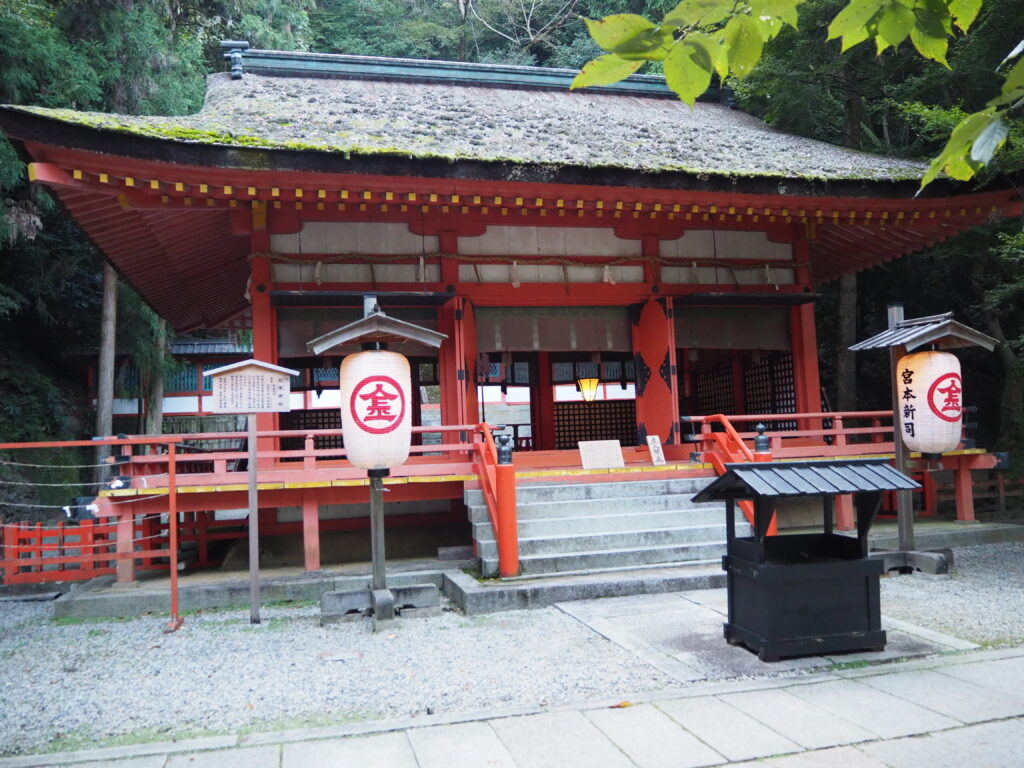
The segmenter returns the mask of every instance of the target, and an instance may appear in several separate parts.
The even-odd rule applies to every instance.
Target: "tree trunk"
[[[839,284],[838,321],[838,348],[836,352],[836,411],[855,411],[857,406],[856,383],[856,354],[847,349],[856,342],[857,326],[856,322],[857,306],[857,278],[855,274],[841,276]],[[853,73],[847,70],[844,74],[844,101],[843,142],[845,146],[856,149],[861,148],[861,126],[864,114],[863,99]]]
[[[844,90],[843,145],[855,149],[861,149],[861,128],[864,118],[864,111],[863,98],[857,86],[855,75],[847,70],[844,74]]]
[[[117,276],[112,266],[105,264],[104,269],[100,346],[98,364],[96,425],[95,434],[102,437],[110,436],[112,432],[112,416],[115,348],[116,339],[117,291]],[[110,453],[109,447],[103,446],[97,449],[97,463],[101,463]]]
[[[839,325],[836,373],[836,382],[837,398],[835,408],[839,411],[852,411],[857,409],[856,376],[856,353],[848,350],[857,340],[856,310],[857,306],[857,278],[855,273],[840,277],[839,284],[838,320]]]
[[[153,370],[150,374],[147,388],[145,393],[146,399],[146,409],[144,434],[158,435],[162,433],[164,386],[163,366],[166,352],[166,320],[160,318],[158,324],[156,363]]]
[[[1011,451],[1012,475],[1024,475],[1024,457],[1019,450],[1015,450],[1024,443],[1024,360],[1016,354],[1007,341],[999,320],[994,314],[988,312],[987,323],[990,334],[1000,342],[995,351],[1001,362],[1004,374],[1000,403],[999,427],[995,447]]]

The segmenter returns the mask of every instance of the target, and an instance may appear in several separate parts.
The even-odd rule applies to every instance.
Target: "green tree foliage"
[[[638,14],[613,14],[597,20],[587,19],[589,33],[606,54],[586,64],[573,83],[574,88],[610,84],[630,75],[648,61],[662,62],[668,85],[690,106],[706,90],[713,75],[741,80],[753,72],[765,50],[786,28],[798,29],[798,12],[806,0],[683,0],[657,24]],[[866,41],[874,41],[876,55],[908,43],[924,58],[948,67],[947,56],[951,38],[970,29],[981,9],[982,0],[848,0],[828,26],[827,39],[841,41],[840,54]],[[922,180],[922,188],[944,171],[960,181],[972,178],[1006,142],[1012,124],[1024,107],[1024,40],[1007,52],[998,67],[1003,77],[997,94],[959,122]],[[1019,11],[1007,18],[1019,19]]]
[[[459,58],[461,24],[457,5],[453,2],[431,2],[427,0],[321,0],[310,16],[312,49],[320,52],[397,57],[455,60]]]

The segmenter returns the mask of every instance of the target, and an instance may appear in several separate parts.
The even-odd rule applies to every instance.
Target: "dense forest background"
[[[630,11],[659,20],[675,0],[4,0],[0,7],[0,102],[144,114],[183,114],[201,107],[206,73],[225,69],[217,43],[222,39],[245,39],[258,48],[460,60],[578,68],[600,53],[580,19]],[[745,80],[732,83],[740,107],[785,130],[837,144],[887,154],[925,158],[936,154],[958,120],[999,92],[999,62],[1024,36],[1024,13],[1018,0],[986,0],[972,30],[951,44],[948,69],[920,57],[906,45],[877,56],[872,45],[861,45],[841,54],[838,41],[826,42],[826,26],[847,0],[809,0],[801,6],[800,31],[787,30],[769,44],[758,68]],[[979,445],[1012,450],[1024,460],[1024,238],[1021,221],[1001,221],[977,228],[945,244],[820,288],[818,323],[824,388],[833,408],[888,408],[886,355],[863,353],[856,362],[841,353],[847,339],[869,336],[885,327],[885,304],[902,300],[910,317],[946,311],[1005,342],[996,353],[964,352],[967,403],[978,406]],[[30,185],[10,145],[0,138],[0,441],[72,438],[92,434],[93,417],[87,406],[83,377],[64,354],[70,345],[97,339],[103,262],[42,188]],[[138,297],[122,289],[117,347],[143,362],[163,330]],[[1024,163],[1024,130],[1017,119],[1008,148],[976,183],[983,186],[997,173],[1017,183]]]

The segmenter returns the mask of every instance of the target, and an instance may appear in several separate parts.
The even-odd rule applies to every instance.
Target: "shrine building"
[[[727,93],[710,90],[691,110],[655,76],[633,76],[617,85],[569,92],[573,72],[539,68],[253,50],[237,46],[233,71],[210,76],[203,110],[188,116],[128,116],[20,106],[0,107],[0,125],[27,162],[31,179],[46,186],[127,282],[176,330],[251,329],[254,358],[297,370],[291,413],[260,415],[260,433],[303,430],[321,453],[306,456],[304,486],[287,480],[297,462],[268,455],[267,506],[300,509],[307,567],[319,565],[319,527],[324,507],[363,501],[357,475],[326,453],[342,441],[317,430],[338,430],[337,366],[355,345],[311,355],[306,342],[362,316],[364,295],[373,294],[387,315],[447,334],[439,350],[410,343],[391,346],[412,362],[414,441],[423,444],[404,472],[394,472],[393,501],[452,503],[423,515],[397,515],[395,524],[466,524],[463,490],[476,485],[479,463],[462,442],[477,423],[504,424],[515,439],[517,483],[580,479],[579,441],[618,440],[626,455],[622,478],[654,476],[652,470],[711,479],[722,414],[749,447],[755,425],[739,417],[768,416],[777,457],[790,445],[811,457],[865,453],[823,434],[838,427],[824,414],[815,328],[815,292],[821,284],[930,246],[991,218],[1021,214],[1019,195],[1007,187],[978,191],[941,179],[916,196],[924,164],[856,151],[782,133],[729,105]],[[240,503],[224,480],[231,475],[231,462],[203,468],[189,508],[197,514]],[[891,451],[891,423],[869,414],[863,424],[875,452]],[[260,450],[302,448],[302,437],[269,434]],[[668,465],[650,466],[646,437],[659,436]],[[718,458],[735,461],[742,452],[736,442]],[[456,434],[429,430],[443,425],[463,427]]]

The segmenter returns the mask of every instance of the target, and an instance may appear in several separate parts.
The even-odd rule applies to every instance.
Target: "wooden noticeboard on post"
[[[206,372],[212,379],[212,413],[248,413],[248,450],[249,558],[251,623],[260,624],[259,577],[259,536],[256,425],[254,414],[270,412],[285,412],[290,410],[290,378],[299,374],[297,371],[261,361],[251,359],[217,368]]]

